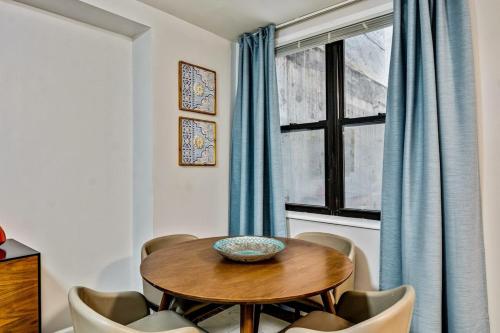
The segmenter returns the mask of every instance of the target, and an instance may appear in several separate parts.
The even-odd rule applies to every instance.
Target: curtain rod
[[[341,2],[322,9],[296,18],[276,25],[276,30],[282,29],[292,25],[300,23],[311,19],[327,13],[335,10],[352,4],[363,0],[346,0]],[[255,35],[259,32],[255,32],[251,35]]]
[[[352,4],[358,2],[363,1],[361,0],[346,0],[341,2],[322,9],[299,17],[276,25],[276,29],[282,29],[289,26],[309,20],[316,17],[332,11]]]

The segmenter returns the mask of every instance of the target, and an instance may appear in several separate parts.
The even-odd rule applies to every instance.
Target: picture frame
[[[185,111],[201,113],[215,116],[217,113],[217,86],[216,71],[200,66],[188,63],[183,61],[179,61],[178,66],[178,102],[180,110]]]
[[[179,147],[178,162],[179,166],[216,166],[217,159],[216,150],[216,122],[208,120],[185,117],[179,116],[179,141],[178,143]]]

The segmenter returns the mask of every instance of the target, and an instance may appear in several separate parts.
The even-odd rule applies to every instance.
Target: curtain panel
[[[425,333],[442,332],[489,332],[482,222],[481,217],[473,60],[472,55],[472,42],[468,4],[466,0],[394,0],[394,30],[389,85],[384,154],[381,236],[381,289],[387,289],[403,284],[410,284],[416,288],[416,302],[411,332]]]
[[[283,189],[280,127],[275,59],[275,25],[259,29],[256,33],[247,33],[239,38],[239,62],[237,95],[232,124],[230,196],[229,229],[230,235],[249,235],[286,236],[285,206]]]

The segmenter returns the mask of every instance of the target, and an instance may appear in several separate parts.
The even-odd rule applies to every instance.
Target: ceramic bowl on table
[[[257,236],[240,236],[238,237],[232,237],[219,240],[213,244],[213,248],[222,255],[222,256],[231,260],[242,262],[255,262],[270,259],[287,247],[283,242],[277,239]]]

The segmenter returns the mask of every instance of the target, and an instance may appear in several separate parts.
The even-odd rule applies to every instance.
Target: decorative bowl
[[[224,257],[234,261],[245,262],[256,262],[266,260],[271,258],[286,248],[286,245],[281,241],[277,239],[264,237],[252,236],[240,236],[238,237],[232,237],[219,240],[213,244],[213,248]]]

